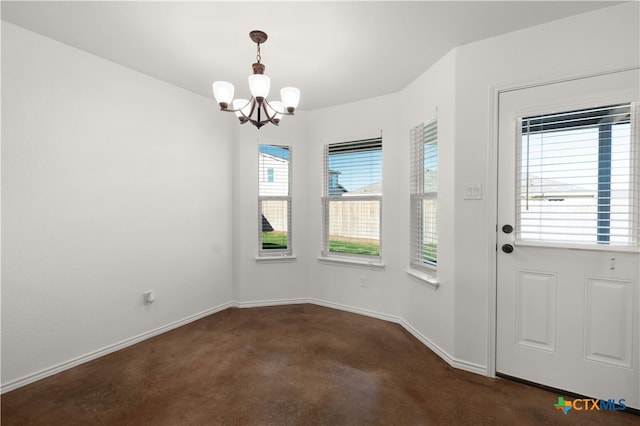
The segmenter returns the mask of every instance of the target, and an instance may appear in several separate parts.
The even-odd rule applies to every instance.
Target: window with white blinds
[[[595,245],[639,246],[640,187],[638,137],[638,119],[635,104],[619,104],[587,109],[576,110],[521,118],[518,128],[521,134],[517,158],[516,237],[520,240],[530,241]]]
[[[291,196],[292,156],[291,147],[278,145],[260,144],[259,148],[258,177],[259,175],[258,220],[259,229],[258,236],[258,256],[284,256],[292,254],[291,235]]]
[[[380,259],[380,240],[382,200],[382,138],[376,138],[350,142],[330,144],[324,147],[323,184],[323,256],[340,255]]]
[[[435,119],[427,123],[423,123],[413,128],[410,133],[411,165],[411,189],[410,198],[411,208],[410,231],[411,235],[410,262],[410,267],[432,272],[436,267],[438,262],[437,249],[438,234],[437,230],[438,226],[438,186],[437,182],[438,166],[437,121]]]

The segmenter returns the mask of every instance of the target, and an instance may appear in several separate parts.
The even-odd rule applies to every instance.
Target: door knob
[[[513,245],[509,244],[505,244],[503,245],[502,246],[502,250],[503,252],[509,254],[507,253],[511,253],[515,250],[514,249]]]

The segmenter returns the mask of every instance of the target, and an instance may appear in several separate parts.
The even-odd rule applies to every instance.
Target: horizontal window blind
[[[636,107],[631,104],[618,104],[587,109],[569,111],[521,118],[519,143],[517,156],[516,237],[522,240],[550,242],[637,246],[639,227],[639,193],[640,189],[638,139],[637,131],[638,123]]]
[[[433,120],[427,123],[420,124],[412,129],[410,134],[411,154],[410,162],[411,166],[411,245],[410,250],[411,256],[410,263],[413,267],[433,269],[437,264],[437,246],[438,234],[437,230],[438,192],[437,174],[438,168],[437,120]]]
[[[374,138],[372,139],[368,139],[348,142],[338,143],[328,145],[328,150],[329,154],[351,153],[356,152],[381,151],[382,147],[382,142],[381,138]]]
[[[292,156],[291,147],[287,146],[260,144],[259,149],[259,155],[258,174],[259,178],[258,193],[258,221],[259,227],[258,238],[259,256],[288,255],[292,254],[291,237],[291,198]]]
[[[375,257],[380,257],[380,240],[382,189],[382,138],[370,139],[326,145],[324,150],[323,175],[323,216],[324,220],[323,245],[323,255],[336,254]]]

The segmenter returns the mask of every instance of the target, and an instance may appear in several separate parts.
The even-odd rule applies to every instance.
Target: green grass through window
[[[329,251],[331,252],[355,254],[362,254],[366,255],[379,256],[380,250],[379,242],[375,240],[369,239],[348,238],[332,237],[329,242]]]
[[[274,231],[270,232],[262,232],[262,249],[265,250],[275,249],[280,250],[286,250],[288,247],[288,236],[286,232],[282,231]]]
[[[423,243],[422,258],[422,262],[426,264],[437,265],[437,245],[432,243]]]

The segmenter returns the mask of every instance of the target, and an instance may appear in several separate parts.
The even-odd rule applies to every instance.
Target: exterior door
[[[638,120],[635,104],[638,99],[640,75],[633,70],[503,92],[499,96],[499,123],[496,372],[594,398],[624,400],[627,407],[640,408],[639,340],[640,334],[639,301],[640,256],[639,251],[640,182]]]

